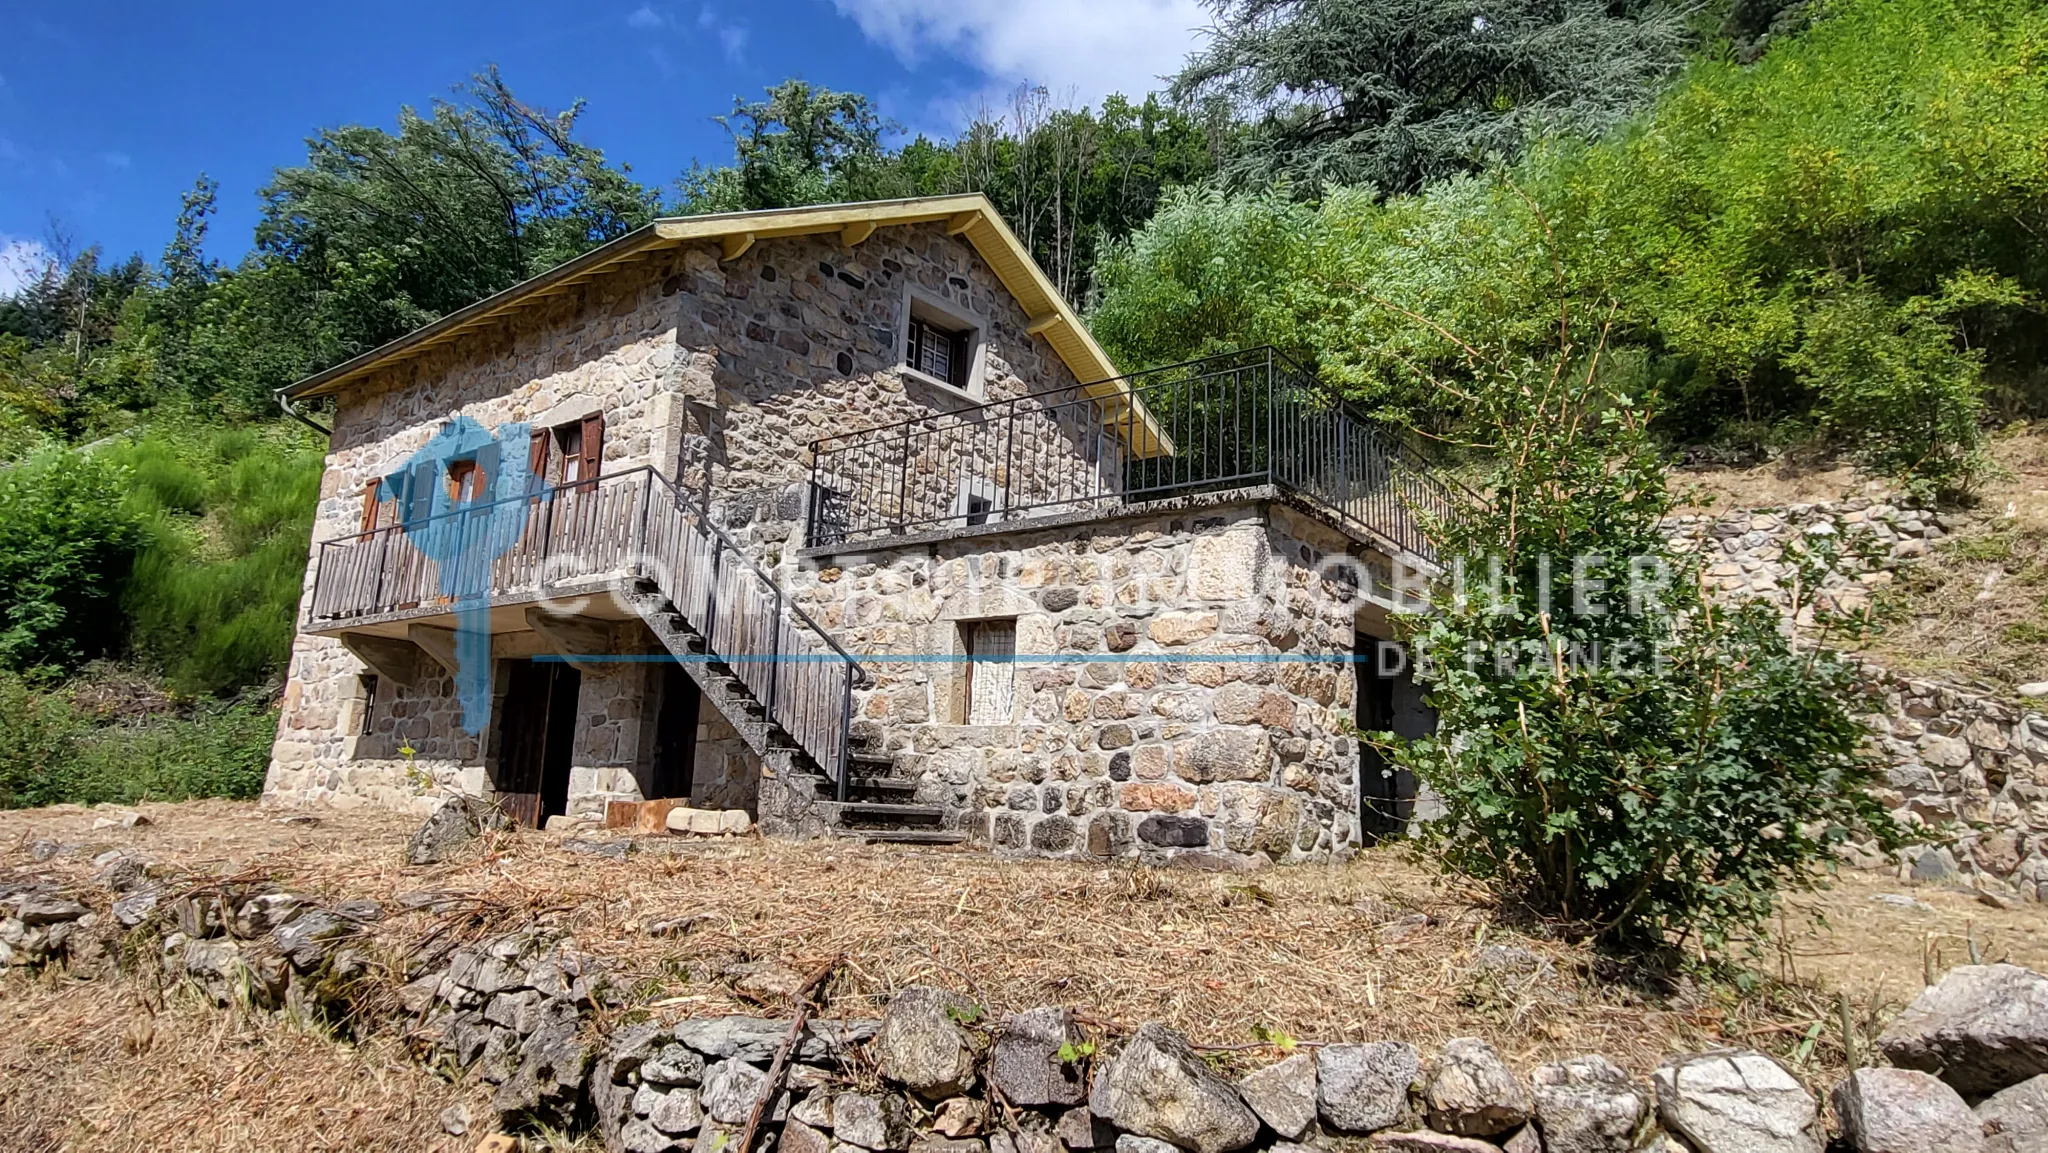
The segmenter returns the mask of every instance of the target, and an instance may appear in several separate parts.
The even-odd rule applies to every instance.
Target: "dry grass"
[[[1918,991],[1929,933],[1950,965],[1974,946],[1985,956],[2048,966],[2037,913],[1991,910],[1960,894],[1915,891],[1928,909],[1892,907],[1871,898],[1897,887],[1862,876],[1800,905],[1827,911],[1833,930],[1813,932],[1795,915],[1783,940],[1763,943],[1762,971],[1787,978],[1747,997],[1689,986],[1652,992],[1618,978],[1587,951],[1504,927],[1484,900],[1397,850],[1375,851],[1344,867],[1273,870],[1245,877],[992,858],[980,851],[764,841],[652,842],[623,862],[571,851],[562,840],[526,832],[471,863],[412,869],[399,863],[410,822],[382,813],[333,813],[313,827],[283,826],[250,804],[199,802],[147,807],[155,824],[93,834],[89,811],[0,812],[0,865],[85,876],[93,850],[132,845],[206,877],[252,875],[332,899],[372,897],[397,910],[401,894],[429,890],[463,896],[456,913],[396,913],[382,928],[391,941],[494,931],[541,916],[560,921],[585,949],[609,958],[639,1001],[670,1017],[764,1010],[735,990],[730,970],[748,961],[804,971],[835,953],[846,958],[830,993],[834,1013],[872,1015],[903,984],[936,983],[967,991],[999,1013],[1047,1003],[1070,1004],[1111,1033],[1157,1018],[1247,1061],[1268,1029],[1310,1042],[1400,1036],[1428,1049],[1455,1035],[1484,1035],[1519,1065],[1596,1050],[1641,1073],[1668,1052],[1735,1041],[1784,1055],[1821,1087],[1841,1060],[1834,990],[1846,991],[1869,1029]],[[17,974],[0,987],[0,1133],[44,1134],[48,1148],[432,1148],[438,1110],[469,1092],[411,1065],[388,1033],[353,1046],[273,1020],[239,1019],[174,997],[155,1019],[154,1044],[134,1055],[121,1042],[150,1012],[113,985],[35,984]],[[1523,945],[1551,963],[1554,973],[1481,973],[1475,959],[1490,944]],[[79,845],[79,850],[29,867],[28,846],[41,837]],[[650,925],[692,917],[680,935],[651,936]]]
[[[1996,469],[1983,484],[1958,533],[1936,545],[1928,560],[1902,571],[1902,581],[1885,600],[1886,626],[1866,647],[1871,658],[1897,671],[1951,680],[1976,681],[1998,690],[2048,678],[2048,431],[2033,427],[1993,438],[1988,448]],[[1689,511],[1766,507],[1884,494],[1892,488],[1844,466],[1810,470],[1785,461],[1748,469],[1691,468],[1673,475],[1674,489],[1691,492]]]

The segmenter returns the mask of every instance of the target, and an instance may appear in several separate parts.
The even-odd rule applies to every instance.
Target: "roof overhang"
[[[372,376],[551,299],[658,251],[696,242],[718,241],[722,260],[735,260],[761,241],[780,237],[836,234],[848,249],[865,242],[878,227],[944,222],[949,233],[968,240],[1028,316],[1027,331],[1045,340],[1080,382],[1085,396],[1111,401],[1104,418],[1140,457],[1172,451],[1163,433],[1105,353],[984,195],[975,194],[659,219],[531,279],[447,315],[415,331],[279,390],[283,399],[296,400],[336,394]]]

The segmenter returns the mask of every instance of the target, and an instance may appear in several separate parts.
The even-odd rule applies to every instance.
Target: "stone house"
[[[286,407],[330,397],[334,424],[267,800],[424,808],[453,793],[493,796],[521,821],[646,818],[671,804],[749,811],[768,833],[985,841],[1000,851],[1103,856],[1201,854],[1320,860],[1402,827],[1409,793],[1352,735],[1353,726],[1419,731],[1430,722],[1405,671],[1374,657],[1403,575],[1429,569],[1416,512],[1449,509],[1450,492],[1401,445],[1267,349],[1122,375],[985,199],[977,195],[660,220],[536,278],[282,391]]]

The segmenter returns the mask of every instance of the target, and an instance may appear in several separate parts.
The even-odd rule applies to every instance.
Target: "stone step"
[[[843,835],[870,842],[883,843],[928,844],[963,844],[969,839],[967,833],[951,830],[921,829],[850,829],[841,831]]]
[[[820,806],[826,822],[852,831],[857,826],[864,829],[876,826],[933,826],[945,818],[945,810],[938,806],[871,801],[828,802]]]

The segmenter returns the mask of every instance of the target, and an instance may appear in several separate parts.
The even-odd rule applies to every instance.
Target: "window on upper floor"
[[[985,323],[948,303],[906,287],[902,339],[902,367],[910,374],[977,400],[983,399],[982,373],[985,347]]]

